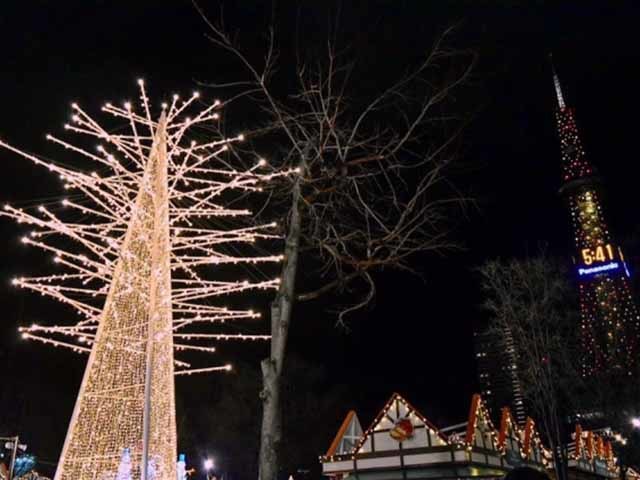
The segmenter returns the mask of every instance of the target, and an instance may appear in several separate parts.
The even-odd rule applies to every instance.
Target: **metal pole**
[[[151,329],[152,319],[149,317],[146,363],[144,400],[143,421],[143,434],[141,468],[141,480],[147,480],[147,474],[149,447],[150,416],[151,404],[151,384],[153,339],[150,331]]]
[[[14,444],[13,444],[11,460],[10,462],[9,475],[8,480],[13,480],[13,474],[15,465],[15,461],[17,453],[17,450],[19,442],[19,436],[14,436],[13,439]]]
[[[152,309],[148,314],[146,363],[143,420],[143,434],[141,476],[141,480],[148,480],[149,441],[151,418],[152,369],[155,337],[155,325],[158,313],[153,307],[156,305],[156,282],[152,280],[151,284],[149,304]],[[163,188],[166,184],[166,170],[167,166],[166,151],[166,116],[163,112],[158,123],[154,143],[155,153],[152,149],[149,161],[152,161],[154,153],[158,157],[156,161],[160,174],[156,173],[154,189],[156,195],[162,194],[161,200],[167,202],[166,192]],[[151,277],[158,275],[154,269],[158,264],[158,259],[160,255],[158,251],[158,199],[154,197],[154,222]],[[163,208],[168,208],[168,205],[163,205]]]

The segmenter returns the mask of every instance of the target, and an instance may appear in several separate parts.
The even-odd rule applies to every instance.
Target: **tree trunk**
[[[549,398],[547,402],[548,411],[547,416],[551,425],[551,429],[548,436],[551,449],[553,454],[554,468],[557,480],[568,480],[568,461],[566,444],[564,440],[563,429],[560,422],[557,405],[554,398]]]
[[[627,474],[628,468],[626,465],[622,464],[620,466],[620,479],[623,480],[627,480]]]
[[[568,473],[567,466],[568,468],[567,461],[566,452],[563,446],[557,446],[554,452],[554,464],[557,480],[568,480]]]
[[[280,406],[280,377],[277,372],[272,358],[267,358],[262,361],[263,389],[261,393],[261,397],[263,404],[263,411],[260,443],[259,466],[259,480],[276,480],[278,472],[278,452],[281,435]]]
[[[261,397],[263,404],[263,412],[260,444],[259,467],[259,480],[276,480],[279,472],[279,449],[282,432],[281,415],[281,382],[287,339],[295,293],[295,280],[297,270],[301,228],[300,207],[300,177],[297,177],[292,190],[292,201],[281,276],[278,292],[271,306],[271,342],[270,357],[262,361],[263,388],[261,392]]]

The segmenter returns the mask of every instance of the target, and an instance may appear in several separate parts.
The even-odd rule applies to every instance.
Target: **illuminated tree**
[[[244,167],[233,154],[233,144],[242,140],[242,134],[230,139],[210,132],[217,129],[222,104],[217,101],[200,109],[197,92],[183,101],[175,94],[170,104],[163,104],[156,121],[143,84],[139,80],[141,112],[128,102],[121,107],[108,103],[101,110],[110,115],[108,124],[100,124],[76,104],[72,105],[72,120],[64,129],[99,143],[95,149],[84,143],[77,146],[50,134],[46,138],[92,164],[90,168],[77,168],[46,160],[0,141],[1,146],[58,175],[69,195],[60,201],[26,209],[5,205],[2,214],[32,228],[21,242],[50,254],[61,271],[47,276],[15,278],[13,283],[64,303],[74,309],[80,318],[66,325],[37,324],[22,329],[22,337],[90,354],[56,474],[56,480],[115,478],[125,448],[131,456],[133,478],[175,479],[176,441],[174,376],[231,369],[230,365],[192,365],[190,358],[174,359],[174,350],[193,356],[215,352],[214,340],[268,340],[269,335],[241,333],[239,322],[260,317],[252,310],[225,306],[228,295],[277,287],[279,282],[251,272],[258,263],[281,261],[282,255],[256,254],[254,243],[274,239],[273,224],[255,225],[241,220],[251,215],[246,196],[274,177],[292,172],[260,174],[264,161],[256,158],[251,167]],[[231,273],[234,265],[244,269],[243,279]],[[206,126],[207,136],[198,133]]]

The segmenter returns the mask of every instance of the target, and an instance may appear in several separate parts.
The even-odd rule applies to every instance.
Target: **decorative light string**
[[[12,280],[13,285],[32,290],[71,306],[84,318],[97,321],[100,305],[92,300],[106,297],[128,222],[134,208],[136,185],[140,183],[158,123],[151,118],[149,99],[142,81],[140,81],[142,113],[136,113],[131,102],[124,102],[124,109],[107,102],[102,111],[129,122],[130,132],[111,134],[76,103],[72,104],[71,122],[65,125],[65,130],[100,140],[95,153],[50,134],[46,136],[48,140],[96,164],[102,173],[77,171],[39,158],[0,140],[0,146],[50,170],[62,179],[67,190],[78,190],[86,200],[63,199],[56,211],[44,206],[32,210],[5,205],[1,214],[34,228],[21,242],[51,253],[55,263],[71,272],[40,277],[19,277]],[[278,177],[293,174],[294,170],[281,172],[263,171],[268,162],[260,158],[248,169],[228,168],[226,162],[218,161],[231,144],[244,140],[242,135],[200,143],[185,140],[189,130],[219,119],[221,103],[217,101],[190,117],[182,117],[200,96],[197,92],[183,101],[174,95],[167,118],[169,173],[169,220],[172,227],[171,264],[173,288],[171,294],[174,312],[189,313],[188,317],[175,317],[174,328],[177,336],[182,328],[202,323],[219,324],[229,320],[260,318],[258,313],[225,309],[212,316],[212,306],[207,304],[210,299],[254,290],[277,289],[279,279],[260,281],[215,281],[198,272],[210,266],[256,264],[281,261],[283,255],[237,256],[224,253],[224,246],[234,244],[253,244],[259,241],[279,238],[273,231],[276,223],[227,229],[213,228],[205,224],[194,224],[193,219],[251,215],[249,210],[224,207],[219,198],[232,191],[260,191],[259,185]],[[21,328],[23,338],[44,341],[48,338],[28,334],[37,331],[46,334],[61,334],[85,343],[87,336],[80,330],[56,326]],[[265,340],[269,335],[218,334],[201,337],[186,334],[179,338],[190,339],[203,338],[221,340]],[[86,346],[52,340],[48,344],[66,347],[78,352],[88,352]],[[85,215],[84,222],[63,219],[65,208]],[[64,237],[74,241],[68,246],[58,241]],[[194,348],[193,351],[212,352],[216,350]]]
[[[120,107],[107,102],[102,109],[112,122],[103,126],[74,102],[70,121],[64,127],[67,133],[85,137],[78,145],[48,133],[47,140],[84,160],[87,168],[70,167],[35,156],[0,140],[0,146],[51,172],[59,178],[66,196],[56,203],[27,208],[6,204],[0,214],[30,228],[20,240],[24,247],[35,248],[52,257],[51,275],[14,277],[12,284],[66,304],[79,315],[63,325],[36,324],[19,328],[23,338],[90,355],[57,470],[55,480],[92,480],[115,476],[124,449],[130,452],[134,478],[175,478],[176,439],[174,377],[231,370],[231,365],[197,365],[217,352],[215,341],[265,341],[270,335],[255,333],[260,313],[248,308],[234,307],[233,297],[279,288],[278,278],[266,278],[256,266],[280,262],[283,255],[257,252],[260,242],[270,242],[260,250],[269,250],[278,236],[275,222],[254,225],[246,194],[261,191],[263,184],[296,171],[275,171],[260,157],[244,168],[229,153],[232,145],[245,139],[241,133],[230,138],[215,134],[222,105],[218,100],[198,110],[198,92],[183,101],[175,94],[170,105],[163,104],[156,120],[144,84],[140,79],[139,112],[131,101]],[[208,139],[199,143],[191,133],[206,126]],[[174,353],[193,356],[193,360],[175,358]]]
[[[395,392],[376,417],[368,429],[363,432],[351,451],[327,454],[319,457],[321,463],[336,463],[342,467],[338,470],[326,469],[331,474],[345,475],[371,458],[379,460],[385,455],[393,456],[413,447],[405,444],[395,450],[386,442],[370,439],[373,435],[388,434],[396,419],[407,418],[415,425],[424,425],[432,439],[430,447],[440,454],[443,447],[466,452],[468,462],[478,462],[475,455],[479,454],[493,468],[500,466],[507,469],[515,467],[508,455],[509,451],[519,456],[517,466],[527,465],[539,469],[553,470],[553,452],[545,447],[542,442],[534,421],[528,416],[524,428],[519,428],[507,406],[502,409],[501,424],[499,432],[494,428],[483,400],[479,394],[473,395],[467,422],[440,431],[399,394]],[[570,459],[583,461],[578,467],[593,473],[598,462],[604,462],[612,473],[618,473],[618,469],[610,441],[602,435],[584,431],[576,424],[575,443],[569,445]],[[487,457],[487,453],[493,451],[499,459],[497,463]],[[438,456],[435,462],[441,465],[442,457]],[[345,435],[347,430],[341,427],[340,434]],[[460,435],[460,428],[465,428],[464,434]],[[390,460],[395,469],[397,464]]]

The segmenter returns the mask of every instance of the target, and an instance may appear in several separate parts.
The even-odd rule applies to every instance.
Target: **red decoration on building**
[[[414,428],[410,420],[406,418],[402,418],[395,422],[394,427],[389,431],[390,436],[396,440],[401,442],[406,440],[412,437],[414,432]]]

